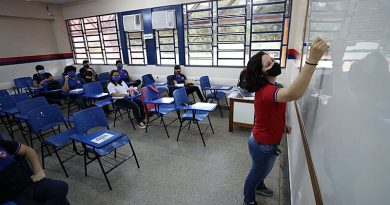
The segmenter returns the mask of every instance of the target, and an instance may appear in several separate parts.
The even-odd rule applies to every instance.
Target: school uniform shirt
[[[280,88],[276,85],[269,84],[256,91],[255,96],[254,104],[255,112],[255,123],[253,129],[253,135],[255,140],[261,143],[266,144],[276,144],[280,143],[282,137],[285,129],[285,121],[286,103],[281,103],[277,102],[276,97],[278,92]]]
[[[68,81],[69,90],[71,90],[81,88],[83,87],[83,83],[82,80],[76,77],[74,78],[69,78]]]
[[[13,156],[20,150],[21,144],[15,142],[0,140],[0,205],[4,202],[13,198],[21,192],[31,184],[33,183],[29,176],[19,167],[16,164]]]
[[[107,85],[107,89],[111,96],[112,94],[113,93],[128,94],[128,87],[127,85],[123,80],[121,84],[117,83],[117,85],[115,85],[115,84],[111,82]]]
[[[179,75],[175,75],[175,79],[177,83],[177,84],[181,84],[185,83],[186,78],[187,79],[185,75],[181,74],[177,74]]]
[[[52,75],[50,73],[46,72],[43,74],[42,75],[37,73],[33,75],[33,81],[36,81],[38,84],[42,81],[51,77]]]
[[[122,69],[123,70],[118,70],[120,74],[121,79],[124,81],[130,81],[128,72],[127,71]]]

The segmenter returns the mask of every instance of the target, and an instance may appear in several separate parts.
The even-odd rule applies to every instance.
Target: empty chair
[[[20,77],[22,78],[18,78],[14,79],[14,82],[15,86],[13,88],[15,93],[19,93],[23,92],[23,89],[27,88],[32,85],[33,80],[32,77]]]
[[[109,98],[109,94],[104,92],[103,89],[102,85],[98,82],[91,82],[83,85],[83,90],[84,94],[83,97],[92,101],[91,104],[95,105],[96,102],[100,107],[111,104],[111,100]],[[101,100],[104,99],[106,100]],[[97,102],[98,100],[98,104]]]
[[[207,118],[213,134],[215,134],[209,117],[209,113],[215,109],[216,104],[208,103],[197,103],[193,105],[189,105],[189,100],[185,88],[180,88],[173,91],[173,96],[180,123],[180,126],[177,137],[177,142],[178,140],[182,129],[183,129],[188,125],[188,129],[192,123],[196,124],[202,140],[204,146],[206,146],[203,136],[204,132],[209,128],[207,126],[205,130],[201,129],[199,122]],[[189,123],[183,126],[182,124],[186,121]],[[181,114],[181,112],[182,111],[185,113]]]
[[[9,92],[7,90],[3,89],[1,90],[0,91],[0,97],[1,97],[9,95]]]
[[[76,133],[74,128],[68,129],[65,119],[61,110],[58,105],[54,104],[51,105],[43,106],[33,110],[27,113],[27,118],[31,127],[32,132],[40,139],[41,143],[42,168],[45,168],[45,157],[50,156],[52,151],[50,149],[51,147],[55,154],[67,178],[69,176],[65,168],[63,163],[76,155],[72,155],[65,159],[61,159],[58,151],[66,147],[71,144],[73,144],[73,150],[77,152],[75,145],[69,137]],[[53,135],[44,138],[43,132],[52,130],[53,131],[48,133],[53,134]],[[64,125],[68,130],[61,131],[61,125]],[[48,148],[47,149],[47,153],[44,152],[44,147]],[[56,130],[53,128],[57,128]]]
[[[203,76],[201,77],[200,78],[200,84],[204,97],[205,95],[206,100],[210,100],[210,98],[213,102],[215,100],[217,101],[221,116],[222,118],[223,116],[222,110],[220,102],[221,99],[225,99],[226,104],[224,105],[228,106],[227,97],[226,98],[226,93],[218,90],[214,90],[210,89],[211,87],[210,81],[208,76]]]
[[[142,76],[142,87],[149,86],[147,85],[152,85],[156,87],[160,94],[166,92],[168,92],[168,88],[164,86],[167,84],[165,83],[156,83],[152,75],[153,74],[147,74]],[[162,87],[163,86],[165,87]]]
[[[140,168],[137,158],[132,145],[129,139],[126,135],[109,130],[108,122],[107,121],[103,109],[99,107],[93,107],[81,111],[75,114],[74,117],[75,128],[78,135],[75,135],[71,138],[82,143],[84,148],[84,162],[85,174],[87,177],[87,165],[93,161],[97,160],[99,164],[110,190],[113,190],[108,179],[107,174],[119,165],[131,157],[134,156],[136,163],[138,168]],[[110,163],[114,163],[115,165],[107,170],[104,169],[101,158],[110,154],[112,152],[115,159]],[[117,148],[124,146],[124,145],[129,144],[132,153],[129,157],[117,151]],[[100,130],[88,133],[89,129],[90,130],[94,128],[101,128]],[[109,158],[105,158],[104,162],[110,159]]]

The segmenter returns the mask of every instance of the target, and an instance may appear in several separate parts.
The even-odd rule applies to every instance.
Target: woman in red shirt
[[[285,130],[289,133],[292,129],[285,124],[286,103],[292,101],[299,99],[304,93],[308,86],[317,64],[329,46],[320,38],[316,38],[311,46],[309,57],[297,78],[287,88],[281,88],[276,85],[276,76],[281,75],[281,68],[279,63],[275,62],[270,56],[263,52],[260,52],[251,57],[247,65],[244,83],[244,88],[250,92],[255,92],[255,100],[254,104],[255,110],[255,122],[248,144],[249,152],[252,159],[252,166],[245,182],[244,191],[244,205],[252,204],[257,205],[255,198],[256,193],[266,196],[272,196],[273,192],[264,185],[264,180],[271,171],[276,159],[277,151],[277,147],[280,142]]]

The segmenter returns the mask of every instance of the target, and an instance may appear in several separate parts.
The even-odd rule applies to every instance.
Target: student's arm
[[[39,83],[40,85],[44,85],[42,84],[48,81],[54,80],[53,76],[49,73],[48,72],[46,78]]]
[[[39,85],[37,81],[35,80],[33,80],[33,84],[32,82],[33,87],[38,87]]]
[[[69,76],[67,76],[63,77],[65,78],[64,82],[63,89],[64,92],[68,92],[69,90],[68,79],[69,81]]]
[[[288,102],[296,100],[303,96],[304,93],[308,86],[312,76],[315,70],[316,65],[310,65],[305,63],[305,64],[301,71],[295,80],[291,84],[291,85],[285,88],[282,88],[277,91],[277,97],[276,95],[277,102]],[[321,39],[322,38],[317,37],[311,46],[310,51],[309,59],[306,61],[311,64],[318,64],[318,62],[324,54],[329,47],[326,42]]]
[[[27,159],[31,166],[33,171],[33,176],[32,174],[31,178],[33,182],[37,182],[45,178],[45,174],[40,164],[40,162],[36,152],[35,151],[35,150],[28,146],[21,144],[21,145],[18,152],[16,153],[17,155],[25,157]]]

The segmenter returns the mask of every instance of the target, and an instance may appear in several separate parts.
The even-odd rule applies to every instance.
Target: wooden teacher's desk
[[[234,125],[235,126],[247,128],[251,128],[253,127],[254,119],[254,97],[243,97],[236,91],[234,91],[228,96],[230,104],[229,121],[229,132],[233,132]]]

